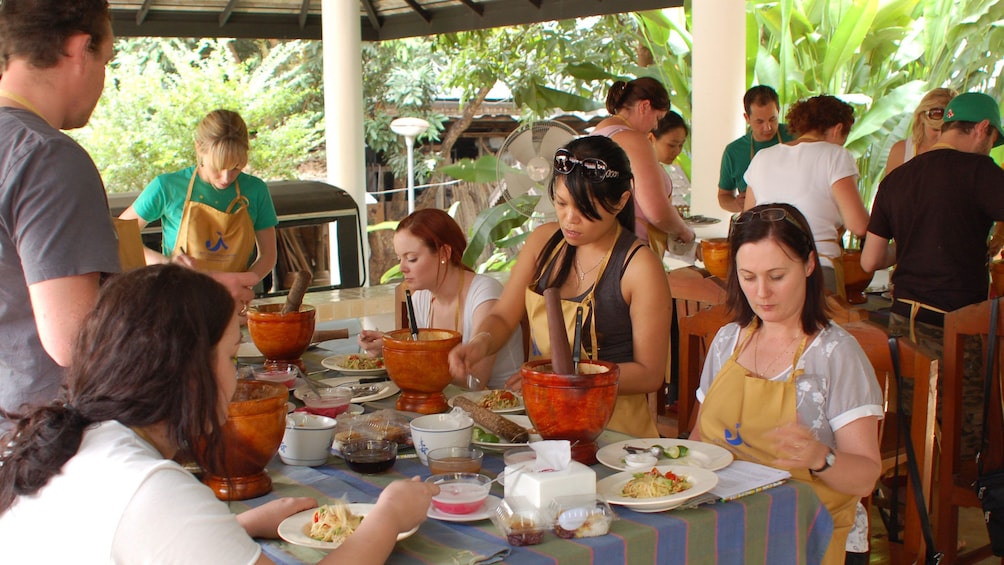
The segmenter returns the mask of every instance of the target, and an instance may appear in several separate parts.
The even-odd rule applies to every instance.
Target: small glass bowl
[[[282,384],[288,388],[292,388],[299,373],[298,367],[293,364],[280,363],[273,366],[263,367],[256,367],[253,372],[255,380],[264,381]]]
[[[485,475],[474,473],[443,473],[429,476],[425,482],[435,484],[440,487],[440,493],[432,497],[432,504],[441,512],[458,515],[469,514],[478,510],[489,496],[491,478]]]
[[[348,387],[337,387],[333,388],[319,388],[320,396],[312,391],[303,392],[302,399],[309,412],[316,414],[334,418],[343,412],[347,411],[353,394],[352,389]]]
[[[480,473],[484,453],[479,449],[471,447],[446,447],[428,451],[427,456],[429,469],[432,474],[457,473]]]
[[[364,474],[378,474],[386,471],[393,467],[397,456],[398,446],[396,442],[388,440],[357,440],[341,445],[341,454],[351,470]]]

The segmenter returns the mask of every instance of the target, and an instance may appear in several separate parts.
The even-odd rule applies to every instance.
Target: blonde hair
[[[212,167],[219,170],[240,169],[246,166],[248,160],[249,144],[249,135],[247,125],[238,113],[228,110],[218,109],[209,113],[198,125],[195,136],[195,141],[198,157]]]
[[[956,90],[948,88],[937,88],[925,94],[914,113],[911,138],[915,147],[919,147],[925,136],[925,125],[941,130],[943,124],[943,120],[933,120],[927,116],[928,111],[934,108],[940,108],[944,109],[947,105],[958,93]]]

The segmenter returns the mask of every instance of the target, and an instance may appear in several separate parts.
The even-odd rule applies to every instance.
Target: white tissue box
[[[567,469],[560,471],[534,472],[523,470],[512,471],[510,467],[506,467],[505,474],[504,494],[506,498],[515,497],[524,497],[532,504],[538,508],[547,508],[554,497],[573,495],[596,495],[596,472],[585,465],[575,461],[571,461]]]

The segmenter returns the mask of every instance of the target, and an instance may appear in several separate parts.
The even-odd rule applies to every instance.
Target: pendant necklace
[[[758,330],[756,334],[756,343],[754,349],[754,370],[761,378],[768,379],[767,371],[789,350],[799,337],[799,335],[796,335],[773,359],[767,366],[765,366],[763,371],[759,370],[758,357],[758,353],[761,331]]]
[[[579,285],[582,284],[586,275],[597,269],[602,262],[606,255],[602,255],[600,259],[594,266],[587,270],[582,270],[582,269],[577,256],[573,258],[573,264],[575,268],[576,274],[579,280]]]

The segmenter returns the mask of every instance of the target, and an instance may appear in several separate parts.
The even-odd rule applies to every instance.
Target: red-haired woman
[[[418,327],[456,330],[462,334],[464,343],[472,338],[476,329],[487,316],[502,292],[502,285],[495,279],[475,273],[460,261],[468,243],[463,232],[455,220],[441,209],[422,209],[411,214],[399,223],[392,242],[407,286],[411,291]],[[470,374],[462,379],[455,379],[455,384],[476,390],[487,388],[496,389],[505,388],[506,379],[518,372],[523,360],[522,332],[518,329],[496,354],[485,358],[471,368]],[[382,332],[363,330],[359,337],[360,345],[369,353],[378,355],[382,348]]]

